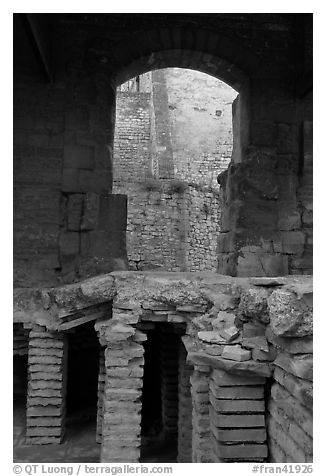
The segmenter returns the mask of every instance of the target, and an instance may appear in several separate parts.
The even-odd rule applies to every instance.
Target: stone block
[[[285,231],[280,233],[280,245],[276,241],[274,244],[274,248],[275,252],[279,253],[294,254],[300,254],[303,252],[305,241],[305,236],[304,232],[300,231]]]
[[[79,183],[79,170],[74,168],[64,168],[62,172],[62,191],[67,193],[80,192],[81,190]]]
[[[54,389],[58,390],[62,389],[62,382],[58,381],[50,380],[38,380],[34,381],[34,380],[30,378],[28,385],[30,389],[36,390],[39,389]]]
[[[262,351],[264,350],[254,349],[252,351],[252,357],[255,361],[264,362],[273,362],[275,359],[277,355],[277,350],[271,347],[269,351],[268,352]]]
[[[239,361],[246,361],[251,359],[251,351],[247,350],[244,349],[239,346],[225,346],[223,351],[221,355],[222,358],[230,360]]]
[[[230,442],[251,442],[264,443],[266,440],[266,429],[264,428],[227,429],[226,429],[217,428],[213,430],[214,434],[217,440],[225,443]]]
[[[299,338],[291,337],[284,337],[278,336],[273,333],[272,329],[268,326],[266,330],[266,337],[269,342],[273,344],[274,347],[281,349],[286,352],[290,354],[313,354],[313,340],[312,336],[310,337],[297,337]]]
[[[238,386],[236,387],[211,387],[211,390],[215,398],[220,399],[230,399],[228,400],[237,399],[251,399],[255,400],[264,398],[264,387],[260,386],[258,387],[250,386],[246,387],[242,386]]]
[[[74,193],[76,194],[70,194],[68,197],[66,213],[67,213],[67,231],[79,231],[81,222],[82,214],[84,203],[84,194]]]
[[[284,288],[274,291],[268,299],[268,303],[270,316],[270,325],[271,329],[275,335],[283,337],[302,337],[312,335],[313,331],[313,318],[312,295],[312,289],[310,283],[299,285],[295,288],[288,289]]]
[[[289,274],[289,267],[288,258],[285,254],[275,253],[259,252],[241,251],[240,249],[241,255],[238,256],[237,271],[237,276],[241,277],[256,276],[280,276]]]
[[[61,427],[62,423],[62,419],[61,416],[56,417],[54,416],[47,417],[45,416],[37,416],[35,417],[31,416],[27,418],[27,428],[40,427]]]
[[[224,414],[251,413],[265,413],[265,402],[262,400],[231,400],[215,399],[211,394],[210,400],[214,408],[218,413]]]
[[[311,381],[313,380],[313,360],[311,355],[294,356],[284,353],[280,353],[274,361],[274,365],[281,368],[287,372],[299,378]]]
[[[270,294],[269,290],[265,288],[251,288],[244,291],[241,295],[238,312],[240,316],[246,320],[255,320],[264,324],[269,322],[269,316],[267,300]]]
[[[50,405],[46,405],[48,406],[27,406],[27,408],[26,412],[27,418],[32,417],[37,417],[56,416],[60,416],[60,418],[63,414],[63,408],[58,406]]]
[[[228,343],[231,341],[233,341],[239,334],[239,329],[234,326],[226,328],[224,328],[220,329],[219,332],[222,337],[225,338]]]
[[[269,346],[265,336],[261,335],[260,336],[248,337],[243,337],[242,342],[242,346],[249,349],[255,349],[260,350],[265,352],[269,352]]]
[[[34,428],[27,427],[26,432],[26,436],[28,437],[39,436],[37,437],[43,436],[47,436],[52,437],[57,436],[55,437],[60,437],[62,433],[62,431],[61,427],[32,427]]]
[[[218,456],[223,459],[230,460],[239,460],[246,461],[257,460],[262,460],[266,458],[268,454],[268,449],[266,444],[253,444],[247,443],[249,444],[229,445],[218,444]]]
[[[220,387],[225,386],[251,386],[264,385],[266,380],[266,379],[262,377],[244,376],[237,375],[230,373],[224,371],[219,369],[214,369],[211,375],[211,378],[216,385]]]
[[[94,147],[90,146],[86,146],[66,145],[64,149],[64,168],[71,169],[86,169],[90,170],[94,169]]]
[[[73,255],[77,255],[79,252],[80,241],[80,237],[78,232],[62,232],[60,235],[60,254],[64,256]]]
[[[206,342],[212,344],[222,344],[222,345],[227,343],[226,339],[221,336],[219,332],[215,331],[201,331],[199,332],[198,333],[198,337],[201,341]]]
[[[92,192],[87,192],[89,193],[84,194],[84,206],[80,224],[80,228],[82,231],[95,230],[97,226],[99,211],[100,196],[96,193]]]
[[[243,414],[218,414],[214,422],[218,428],[230,428],[261,427],[265,427],[265,416],[262,414],[251,414],[247,415]]]

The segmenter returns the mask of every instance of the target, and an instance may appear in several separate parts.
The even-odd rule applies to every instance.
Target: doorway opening
[[[232,104],[238,93],[223,82],[207,74],[183,68],[166,68],[149,72],[128,81],[118,87],[114,148],[114,170],[113,193],[128,195],[127,228],[127,250],[129,270],[201,271],[215,271],[217,266],[216,245],[220,230],[222,199],[218,177],[229,165],[233,151]]]
[[[185,331],[184,327],[165,323],[151,323],[146,325],[147,340],[144,344],[145,354],[142,402],[141,425],[141,462],[177,462],[178,450],[178,426],[179,404],[178,387],[179,377],[179,351],[181,343],[181,336]]]
[[[87,442],[96,444],[96,436],[97,400],[99,360],[100,346],[94,326],[94,322],[90,322],[72,329],[68,334],[68,354],[67,377],[67,391],[66,406],[67,418],[66,422],[67,432],[73,437],[83,437]]]
[[[13,333],[14,337],[13,347],[14,349],[13,364],[13,426],[14,446],[20,442],[22,442],[25,436],[26,418],[27,383],[28,381],[28,331],[24,329],[23,325],[18,323],[14,325]]]

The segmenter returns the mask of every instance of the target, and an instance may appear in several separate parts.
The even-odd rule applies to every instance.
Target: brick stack
[[[179,392],[178,428],[178,463],[192,463],[192,404],[190,386],[190,376],[194,368],[186,363],[186,352],[183,344],[180,342],[179,351],[179,382],[178,386]]]
[[[173,333],[173,328],[170,326],[164,326],[164,323],[160,328],[160,362],[161,384],[162,417],[164,436],[169,441],[177,439],[178,431],[178,362],[179,336]]]
[[[110,332],[108,346],[105,353],[106,378],[105,382],[102,433],[101,462],[138,462],[140,457],[141,409],[141,398],[143,381],[144,349],[140,342],[146,340],[146,335],[133,329],[134,335],[130,341],[123,331],[130,328],[127,326],[116,327],[118,332]]]
[[[312,371],[309,377],[307,369],[312,361],[311,357],[305,356],[302,354],[295,356],[280,354],[275,363],[274,382],[271,389],[271,397],[269,401],[268,408],[269,413],[268,420],[268,425],[270,460],[273,462],[289,462],[301,463],[313,461],[313,429],[312,406]]]
[[[65,421],[66,359],[67,354],[66,345],[66,340],[62,334],[53,332],[48,332],[45,327],[39,326],[34,326],[30,334],[28,358],[28,383],[27,406],[27,421],[26,444],[43,444],[60,443],[63,438],[65,430]]]
[[[207,366],[195,365],[193,374],[190,378],[191,386],[191,391],[193,407],[192,412],[192,423],[193,427],[192,438],[192,463],[208,463],[215,462],[212,447],[212,439],[210,429],[209,400],[208,396],[209,388],[209,367]]]
[[[97,415],[96,439],[97,443],[101,443],[102,439],[102,433],[103,411],[103,399],[105,384],[105,363],[104,350],[101,346],[99,360],[98,388],[98,392]]]
[[[211,430],[213,435],[213,445],[216,462],[265,461],[267,456],[267,451],[265,421],[265,410],[264,391],[265,377],[247,377],[230,374],[214,368],[211,375],[209,390]]]

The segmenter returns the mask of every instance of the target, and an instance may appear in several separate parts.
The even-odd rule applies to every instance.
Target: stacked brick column
[[[178,385],[179,393],[178,426],[178,463],[192,463],[192,404],[190,386],[190,376],[193,370],[192,366],[187,364],[186,359],[186,353],[184,345],[180,342],[179,349],[179,381]]]
[[[45,327],[35,325],[30,333],[28,360],[28,382],[27,405],[27,422],[26,443],[31,444],[41,444],[60,443],[63,438],[65,430],[65,403],[66,381],[66,367],[67,349],[66,340],[63,334],[54,332],[48,332]]]
[[[179,337],[178,335],[173,333],[173,329],[163,326],[160,329],[160,357],[161,379],[162,418],[164,435],[166,439],[170,441],[177,438],[178,430],[178,359]]]
[[[97,443],[101,443],[102,439],[102,434],[103,412],[103,399],[105,383],[105,361],[104,350],[101,346],[99,360],[98,388],[98,392],[97,415],[96,439]]]
[[[213,437],[213,445],[215,460],[217,462],[256,461],[264,461],[267,456],[266,431],[265,424],[265,412],[264,389],[265,378],[259,377],[248,377],[229,374],[221,370],[214,369],[211,375],[209,392],[211,429]]]
[[[110,342],[105,352],[105,365],[106,371],[103,408],[101,462],[139,462],[140,452],[141,441],[140,437],[141,429],[141,401],[144,358],[143,359],[144,348],[139,342],[146,340],[146,336],[137,330],[132,339],[122,338],[121,334],[115,337],[114,332],[111,333]]]
[[[195,365],[193,374],[190,378],[191,385],[192,405],[192,423],[193,427],[192,434],[192,463],[206,463],[215,462],[212,447],[212,439],[210,429],[210,420],[209,409],[210,405],[208,391],[209,393],[209,374],[210,368],[207,366]]]

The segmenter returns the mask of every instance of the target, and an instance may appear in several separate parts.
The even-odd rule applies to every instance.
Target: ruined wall
[[[220,230],[220,223],[221,207],[219,191],[214,188],[204,187],[189,186],[185,193],[185,199],[188,204],[187,208],[188,212],[187,241],[186,253],[187,267],[188,271],[212,270],[216,270],[217,263],[216,256],[216,246],[217,240]]]
[[[130,269],[152,269],[159,268],[172,271],[185,270],[216,270],[216,238],[219,231],[220,206],[216,175],[226,168],[231,157],[232,141],[231,106],[235,91],[220,81],[195,71],[172,68],[155,72],[140,77],[140,91],[118,92],[114,168],[114,192],[128,195],[127,249]],[[173,181],[165,181],[172,176],[177,178]],[[152,89],[152,94],[148,93],[148,83]],[[155,180],[146,178],[154,174]]]
[[[114,187],[117,193],[127,193],[128,199],[127,248],[129,267],[133,270],[142,270],[159,269],[171,271],[215,270],[216,266],[216,242],[219,231],[219,218],[220,214],[219,193],[213,189],[201,189],[194,186],[188,186],[182,182],[149,180],[141,183],[124,183]]]
[[[147,177],[150,172],[150,154],[151,150],[150,137],[150,102],[151,96],[148,92],[117,92],[117,110],[114,149],[114,161],[113,165],[114,183],[121,182],[132,182]]]
[[[98,441],[102,442],[102,462],[119,460],[138,462],[141,446],[141,398],[143,385],[144,345],[147,329],[154,325],[181,336],[184,348],[179,344],[179,366],[176,339],[172,342],[161,335],[160,356],[163,426],[175,435],[177,424],[180,458],[198,462],[272,461],[277,462],[312,462],[312,277],[258,278],[233,278],[210,273],[116,272],[72,285],[42,290],[21,290],[15,302],[15,315],[17,323],[23,308],[26,321],[32,329],[29,342],[29,377],[27,415],[29,440],[31,444],[47,444],[49,438],[60,438],[64,431],[65,394],[63,384],[66,367],[63,357],[65,331],[93,319],[105,357],[99,368],[98,407]],[[192,413],[191,425],[179,416]],[[41,327],[36,322],[47,323]]]
[[[206,185],[217,186],[216,176],[227,168],[232,156],[232,103],[237,95],[236,91],[226,84],[209,75],[203,74],[198,71],[185,70],[177,68],[165,69],[171,124],[173,156],[174,161],[175,175],[189,182],[202,183]]]

